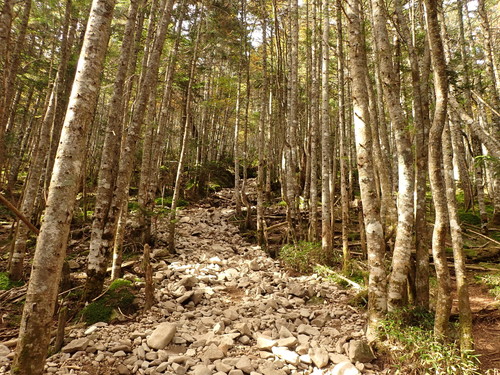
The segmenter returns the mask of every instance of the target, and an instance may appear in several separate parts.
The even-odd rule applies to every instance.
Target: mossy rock
[[[83,320],[89,325],[99,322],[111,322],[115,320],[117,316],[118,309],[125,314],[132,314],[137,311],[138,307],[134,304],[135,294],[134,295],[135,290],[131,281],[122,279],[117,279],[111,284],[105,294],[95,301],[89,304],[83,309],[82,314]]]

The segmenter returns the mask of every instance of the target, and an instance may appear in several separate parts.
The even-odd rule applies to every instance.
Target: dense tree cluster
[[[431,248],[438,284],[435,336],[446,339],[451,306],[450,279],[444,240],[451,233],[460,315],[462,350],[472,349],[471,319],[456,196],[463,195],[465,209],[479,209],[483,230],[500,222],[500,93],[498,20],[500,9],[492,0],[452,1],[314,0],[151,0],[23,1],[4,0],[0,10],[0,161],[2,194],[18,208],[18,215],[40,226],[21,329],[14,374],[39,374],[46,354],[70,225],[77,210],[92,211],[92,224],[84,298],[91,300],[102,292],[108,266],[113,265],[113,278],[120,275],[121,251],[131,191],[139,204],[139,242],[153,243],[152,220],[157,196],[171,195],[169,249],[175,252],[176,207],[181,196],[198,197],[206,193],[209,167],[215,164],[233,170],[236,211],[255,232],[260,246],[267,247],[266,206],[276,196],[286,204],[287,241],[293,244],[301,240],[321,241],[324,253],[342,252],[344,271],[349,269],[349,210],[361,202],[363,249],[368,260],[370,332],[375,336],[377,323],[385,313],[409,304],[429,309],[429,252]],[[32,229],[20,219],[9,256],[8,271],[12,280],[24,278],[25,256]],[[249,173],[256,171],[258,195],[255,211],[246,194]],[[342,241],[335,243],[333,233],[338,224]],[[495,208],[491,215],[485,210],[488,202]],[[435,225],[428,230],[429,216]],[[433,197],[429,210],[428,191]]]

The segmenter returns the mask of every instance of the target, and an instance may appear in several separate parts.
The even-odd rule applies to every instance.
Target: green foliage
[[[167,196],[165,197],[159,197],[155,199],[155,204],[159,206],[166,206],[171,207],[172,203],[172,196]],[[180,197],[177,201],[177,207],[184,207],[188,205],[189,203],[188,201],[181,198]]]
[[[430,374],[471,375],[480,374],[478,356],[471,352],[460,353],[459,346],[455,343],[443,343],[436,340],[433,335],[434,318],[432,314],[420,309],[403,309],[389,314],[380,324],[380,350],[386,352],[393,363],[391,367],[395,370],[394,374]]]
[[[89,325],[98,322],[108,322],[112,320],[115,311],[119,309],[125,312],[133,312],[137,309],[134,304],[135,294],[134,296],[132,282],[124,279],[118,279],[113,281],[106,292],[98,299],[85,307],[82,312],[82,316],[85,322]]]
[[[331,263],[328,255],[323,252],[320,242],[300,242],[296,244],[289,244],[282,247],[279,253],[279,257],[287,266],[296,271],[303,273],[310,273],[313,271],[313,267],[317,264],[327,264]]]
[[[495,299],[500,301],[500,272],[495,272],[497,273],[479,274],[474,277],[480,282],[488,286],[489,290],[489,293],[495,297]]]
[[[7,272],[0,272],[0,290],[8,290],[12,288],[21,286],[25,283],[22,281],[11,281]]]
[[[128,210],[131,212],[139,210],[139,203],[135,201],[129,201],[128,204]]]

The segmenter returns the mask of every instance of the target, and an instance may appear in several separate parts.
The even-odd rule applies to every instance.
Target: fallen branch
[[[275,224],[266,228],[266,232],[269,232],[273,230],[277,229],[281,227],[286,226],[288,225],[288,221],[287,223],[286,221],[281,223]]]
[[[3,204],[11,211],[22,221],[26,224],[29,229],[37,235],[39,234],[39,229],[34,226],[16,207],[1,194],[0,195],[0,202]]]
[[[486,239],[489,241],[490,241],[499,245],[500,245],[500,242],[494,239],[483,234],[472,229],[470,229],[470,227],[471,226],[465,225],[469,227],[468,228],[467,230]]]
[[[318,264],[316,264],[317,267],[321,267],[322,271],[323,271],[334,276],[339,278],[351,285],[354,289],[359,290],[365,289],[364,288],[364,287],[357,283],[343,276],[338,273],[331,270],[327,268]]]

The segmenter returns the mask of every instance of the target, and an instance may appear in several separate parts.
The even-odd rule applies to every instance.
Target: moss
[[[466,212],[460,211],[459,214],[459,218],[462,223],[466,223],[472,225],[481,225],[481,218],[477,215],[474,214],[470,212]]]
[[[11,281],[7,272],[0,272],[0,290],[8,290],[12,288],[21,286],[25,283],[22,281]]]
[[[134,294],[132,282],[124,279],[117,279],[111,284],[105,294],[95,301],[85,307],[82,312],[82,316],[85,322],[90,325],[99,322],[109,322],[113,320],[118,309],[119,309],[125,313],[133,313],[138,309],[134,304],[135,295]]]

